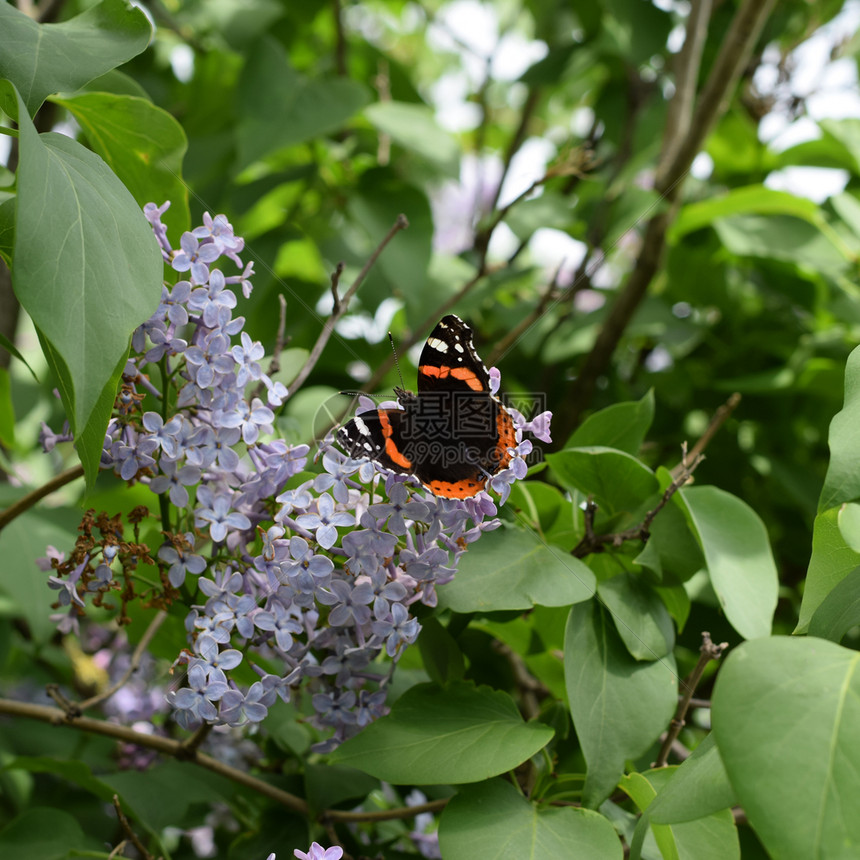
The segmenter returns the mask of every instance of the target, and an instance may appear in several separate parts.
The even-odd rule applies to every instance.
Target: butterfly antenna
[[[400,367],[396,349],[393,337],[389,330],[388,336],[391,346],[395,364],[400,381],[400,388],[404,390],[406,388]]]

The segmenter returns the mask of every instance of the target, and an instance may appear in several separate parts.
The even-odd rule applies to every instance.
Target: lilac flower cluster
[[[286,399],[287,391],[260,367],[265,350],[243,331],[244,318],[233,316],[239,285],[247,298],[253,271],[238,256],[244,246],[224,216],[204,217],[204,225],[182,236],[179,251],[170,247],[161,217],[167,206],[144,207],[168,265],[188,278],[164,289],[157,312],[135,332],[116,412],[108,430],[101,464],[128,482],[143,482],[160,497],[166,541],[157,554],[167,601],[190,595],[193,602],[185,623],[191,649],[178,661],[187,664],[187,685],[167,694],[178,723],[190,730],[204,723],[237,726],[261,722],[278,698],[288,702],[299,687],[308,688],[316,725],[330,736],[315,749],[328,750],[386,711],[386,688],[398,657],[417,637],[421,627],[411,611],[412,604],[436,605],[436,587],[452,580],[461,554],[485,531],[498,527],[496,504],[486,492],[464,501],[433,497],[404,476],[379,473],[371,463],[352,459],[324,444],[321,473],[287,489],[288,482],[306,468],[308,445],[289,445],[274,435],[274,411]],[[509,467],[489,483],[505,501],[512,482],[524,476],[531,441],[521,439],[524,431],[548,440],[548,412],[529,423],[516,413],[517,447]],[[51,578],[76,623],[87,592],[76,585],[76,581]],[[230,674],[246,660],[259,678],[245,689]],[[242,272],[228,277],[213,265],[225,256]],[[106,556],[100,588],[118,587]],[[46,431],[46,446],[57,442]]]

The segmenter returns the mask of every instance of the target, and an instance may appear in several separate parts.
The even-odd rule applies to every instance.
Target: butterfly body
[[[470,498],[483,489],[489,477],[506,468],[512,457],[508,449],[517,446],[512,416],[502,402],[491,392],[489,372],[474,349],[471,328],[456,315],[448,315],[439,322],[428,337],[419,360],[417,393],[397,389],[401,409],[380,409],[363,413],[345,424],[338,432],[338,443],[351,456],[369,458],[383,468],[397,473],[413,475],[435,495],[450,498]]]

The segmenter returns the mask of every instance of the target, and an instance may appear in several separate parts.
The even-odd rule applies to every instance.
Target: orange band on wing
[[[419,367],[419,373],[428,376],[436,377],[442,379],[450,376],[465,382],[472,389],[480,392],[484,390],[481,382],[474,372],[464,367],[456,367],[424,365]]]
[[[393,432],[393,428],[387,414],[382,410],[378,410],[378,414],[383,434],[385,438],[385,452],[390,459],[399,466],[409,470],[412,466],[412,462],[399,452],[395,444],[391,438]]]
[[[455,482],[449,482],[438,480],[433,480],[423,484],[435,495],[447,498],[470,498],[476,495],[485,485],[486,479],[482,477],[476,476],[473,480],[463,480]]]

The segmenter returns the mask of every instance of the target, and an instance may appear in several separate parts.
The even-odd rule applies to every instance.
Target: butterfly
[[[382,468],[400,474],[412,475],[434,495],[447,498],[470,498],[483,489],[489,478],[508,466],[517,443],[512,415],[490,388],[490,374],[474,347],[472,329],[458,316],[451,314],[439,321],[426,341],[420,356],[416,393],[395,388],[400,409],[379,409],[361,413],[341,427],[337,434],[338,443],[348,455],[358,458],[368,458]]]

